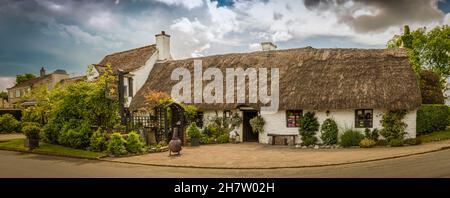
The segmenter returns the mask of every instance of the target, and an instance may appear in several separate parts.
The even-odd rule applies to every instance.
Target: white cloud
[[[0,91],[6,91],[6,88],[9,88],[13,86],[15,82],[15,77],[0,77]]]
[[[189,9],[191,9],[199,7],[203,5],[203,0],[156,0],[156,1],[164,3],[168,5],[175,5],[180,6],[180,5],[185,7]]]

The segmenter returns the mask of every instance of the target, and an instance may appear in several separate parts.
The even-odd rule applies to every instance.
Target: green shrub
[[[187,131],[187,133],[190,138],[199,138],[201,137],[201,133],[197,126],[195,122],[193,122],[188,126]]]
[[[213,136],[217,135],[218,127],[216,124],[212,123],[209,124],[204,128],[202,133],[210,137]]]
[[[22,131],[24,135],[28,138],[33,139],[39,139],[42,129],[39,123],[33,122],[26,122],[22,128]]]
[[[301,146],[302,145],[307,146],[316,144],[317,140],[318,141],[317,137],[313,136],[312,137],[308,137],[302,138]]]
[[[422,143],[420,139],[414,138],[410,138],[403,140],[403,143],[407,145],[418,145]]]
[[[220,135],[217,137],[218,144],[219,143],[228,143],[229,141],[229,136],[225,133]]]
[[[90,139],[90,144],[88,148],[88,150],[97,152],[101,152],[106,150],[107,146],[107,135],[105,131],[100,128],[98,128],[98,130],[94,132]]]
[[[450,111],[449,107],[446,105],[425,105],[423,104],[419,109],[417,112],[416,122],[417,132],[419,134],[425,134],[430,133],[436,131],[445,130],[448,125],[450,125],[449,119]]]
[[[404,145],[403,140],[401,139],[392,139],[389,141],[389,145],[392,147],[400,147]]]
[[[52,119],[43,127],[43,140],[48,143],[53,144],[57,144],[58,142],[58,138],[60,134],[60,130],[62,127],[62,125],[56,122]]]
[[[108,153],[109,153],[115,156],[118,156],[127,154],[126,145],[127,143],[120,133],[113,133],[110,138],[107,148]]]
[[[317,140],[315,137],[316,132],[319,130],[319,122],[318,122],[314,112],[306,112],[304,116],[300,121],[299,133],[301,136],[302,144],[307,146],[310,145],[315,144]]]
[[[70,121],[64,125],[59,136],[58,137],[58,143],[62,145],[70,147],[79,149],[83,149],[87,148],[90,144],[90,138],[92,134],[92,131],[89,125],[89,123],[85,122],[74,121]]]
[[[379,139],[381,140],[376,141],[376,145],[379,146],[387,146],[389,144],[387,140],[383,139]]]
[[[371,131],[369,130],[371,129],[366,128],[364,132],[365,133],[365,137],[371,140],[377,141],[379,138],[379,132],[377,128],[376,130],[376,128]]]
[[[338,139],[338,127],[336,123],[333,119],[326,119],[323,123],[321,127],[321,137],[320,137],[323,143],[324,144],[329,145],[336,144]]]
[[[9,114],[5,114],[1,116],[0,117],[0,133],[4,133],[19,132],[21,127],[21,126],[20,122],[15,119],[13,115]]]
[[[350,129],[348,129],[341,135],[339,144],[344,147],[357,146],[358,146],[362,139],[364,139],[364,135],[362,134],[358,131]]]
[[[376,145],[376,141],[373,140],[368,138],[365,138],[361,140],[359,144],[360,147],[363,148],[370,148]]]
[[[209,135],[203,134],[202,135],[200,139],[200,143],[203,144],[209,144],[214,141],[214,138],[212,137],[207,136]]]
[[[128,134],[127,142],[126,147],[126,148],[129,153],[134,153],[134,154],[142,152],[144,147],[144,143],[141,137],[134,131],[133,131]]]
[[[406,114],[406,111],[402,110],[403,111],[389,111],[383,115],[381,122],[381,124],[383,128],[380,132],[380,133],[385,139],[389,141],[392,139],[398,139],[402,140],[405,134],[406,134],[405,130],[407,126],[407,124],[403,122],[403,119]]]

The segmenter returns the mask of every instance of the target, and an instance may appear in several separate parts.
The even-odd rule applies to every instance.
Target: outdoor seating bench
[[[275,137],[279,136],[280,137],[285,136],[292,137],[294,142],[293,142],[295,146],[295,137],[298,135],[294,134],[269,134],[267,135],[272,137],[272,140],[271,145],[275,145]]]

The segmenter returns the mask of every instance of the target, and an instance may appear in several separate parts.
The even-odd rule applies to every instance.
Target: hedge
[[[446,128],[450,123],[449,121],[450,109],[447,105],[433,104],[423,104],[419,109],[417,112],[416,125],[417,133],[419,134],[423,134],[430,133],[436,131],[445,130]]]

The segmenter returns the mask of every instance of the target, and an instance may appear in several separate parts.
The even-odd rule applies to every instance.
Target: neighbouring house
[[[54,88],[56,84],[60,83],[62,80],[70,78],[68,73],[64,70],[59,69],[50,74],[46,74],[46,70],[42,67],[40,71],[40,75],[38,77],[32,78],[21,83],[17,84],[12,87],[7,89],[8,95],[8,99],[10,106],[16,108],[20,105],[25,106],[30,106],[34,105],[34,101],[23,101],[23,98],[27,92],[31,90],[34,87],[43,85],[47,87],[49,91]]]
[[[145,108],[145,95],[151,91],[161,91],[170,94],[172,88],[178,81],[171,80],[172,71],[179,67],[187,68],[192,73],[194,60],[202,60],[204,69],[213,67],[220,69],[224,74],[226,68],[279,68],[280,74],[279,89],[279,111],[270,115],[260,111],[261,104],[243,103],[205,104],[207,103],[196,104],[204,121],[213,115],[228,116],[233,112],[239,113],[243,117],[243,122],[238,131],[242,141],[256,141],[268,144],[271,140],[268,134],[293,135],[294,139],[289,141],[299,143],[297,120],[302,118],[303,114],[309,111],[315,111],[320,123],[329,118],[333,118],[337,123],[341,133],[346,129],[357,129],[362,131],[366,128],[372,129],[376,128],[381,129],[380,119],[389,110],[406,110],[407,114],[403,120],[407,125],[406,136],[412,138],[416,136],[416,112],[421,104],[421,95],[418,84],[404,49],[342,49],[338,48],[316,49],[311,47],[280,50],[276,50],[276,45],[266,42],[262,44],[262,51],[247,53],[238,53],[210,56],[180,60],[171,60],[170,55],[170,37],[164,33],[156,35],[156,44],[145,47],[117,53],[106,56],[96,67],[96,72],[100,75],[102,66],[110,62],[115,71],[123,70],[125,74],[125,79],[133,79],[122,82],[127,100],[126,106],[132,114]],[[263,133],[253,134],[248,120],[259,114],[266,120]],[[204,80],[203,84],[209,83]]]
[[[6,109],[10,108],[10,102],[9,104],[8,100],[0,99],[0,108],[5,109]]]

